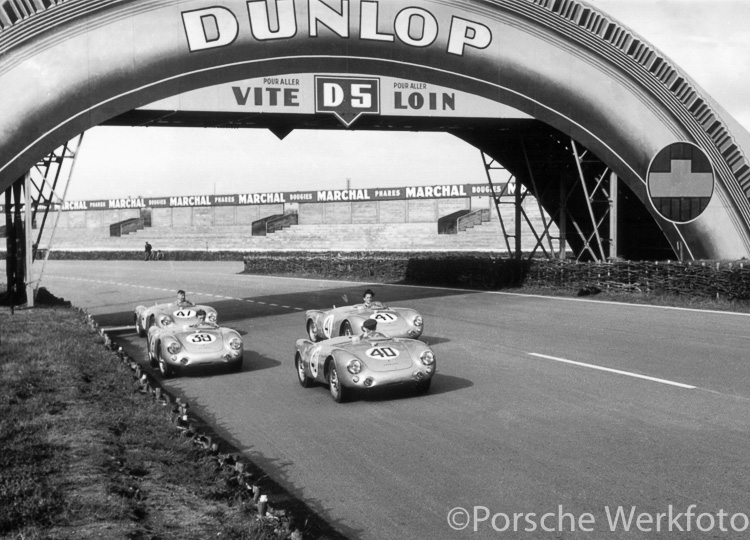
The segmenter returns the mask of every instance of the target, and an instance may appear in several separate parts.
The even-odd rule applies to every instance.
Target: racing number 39
[[[207,334],[193,334],[188,336],[188,340],[193,343],[209,343],[215,340],[213,335]]]

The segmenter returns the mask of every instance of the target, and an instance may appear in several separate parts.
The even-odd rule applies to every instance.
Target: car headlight
[[[208,321],[214,323],[218,322],[217,321],[217,313],[215,312],[210,312],[207,317]]]
[[[362,364],[360,360],[356,359],[352,359],[348,362],[347,367],[347,369],[350,373],[355,374],[361,373],[360,372],[362,368]]]
[[[181,345],[177,342],[173,341],[168,344],[167,349],[169,353],[173,355],[178,353],[181,349]]]
[[[171,316],[165,315],[160,318],[160,324],[163,326],[168,326],[172,324],[174,322]]]
[[[242,345],[242,340],[238,337],[234,337],[229,341],[230,348],[234,350],[238,350],[242,348],[243,344]]]
[[[421,316],[417,315],[414,320],[413,324],[416,326],[422,326],[423,324],[423,320]]]
[[[425,365],[430,365],[434,363],[435,359],[434,353],[430,350],[429,349],[424,351],[420,354],[420,358],[421,362]]]

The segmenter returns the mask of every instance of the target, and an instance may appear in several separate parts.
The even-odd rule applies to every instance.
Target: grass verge
[[[74,309],[41,307],[30,310],[0,310],[0,507],[0,538],[18,540],[113,538],[161,540],[176,539],[185,540],[213,538],[248,539],[301,538],[280,520],[260,518],[252,498],[243,495],[234,478],[217,464],[217,458],[200,449],[176,430],[167,407],[144,396],[134,385],[131,370],[103,346],[104,339],[85,320],[85,316]]]

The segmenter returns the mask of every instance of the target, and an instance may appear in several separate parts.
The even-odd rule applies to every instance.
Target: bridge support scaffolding
[[[572,140],[558,142],[565,145],[569,151],[557,170],[538,171],[522,137],[514,142],[516,162],[514,168],[515,175],[496,159],[481,150],[483,163],[503,237],[503,244],[510,258],[533,258],[540,253],[547,258],[602,261],[617,257],[618,209],[618,178],[603,162]],[[538,216],[536,227],[529,214],[529,202]],[[533,235],[533,245],[523,242],[523,234]],[[503,173],[506,178],[500,182],[492,177]]]
[[[64,203],[83,135],[82,134],[60,147],[39,161],[33,169],[20,178],[5,192],[6,242],[7,249],[6,266],[7,291],[5,301],[11,307],[24,304],[32,308],[44,268],[43,264],[38,278],[33,280],[33,263],[38,257],[40,243],[50,211],[56,208],[55,220],[44,255],[45,264],[48,258],[58,219]],[[34,228],[38,223],[36,241],[34,241]],[[63,194],[59,195],[59,189],[63,187]]]

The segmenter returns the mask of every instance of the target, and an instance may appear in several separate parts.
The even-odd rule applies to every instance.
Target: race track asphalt
[[[579,539],[626,538],[747,538],[750,527],[750,381],[748,316],[515,294],[244,275],[240,262],[49,261],[41,286],[89,311],[104,328],[115,328],[133,358],[144,359],[146,342],[129,329],[135,305],[171,301],[177,288],[186,289],[190,299],[216,307],[222,324],[244,333],[246,363],[241,373],[191,376],[165,381],[165,386],[184,398],[226,438],[297,497],[302,498],[346,537],[362,539],[545,538]],[[302,388],[297,382],[293,361],[295,340],[305,336],[304,310],[358,302],[364,288],[374,287],[378,299],[393,306],[413,307],[422,313],[427,327],[423,338],[436,352],[438,369],[430,393],[424,396],[392,391],[336,405],[324,387]]]

